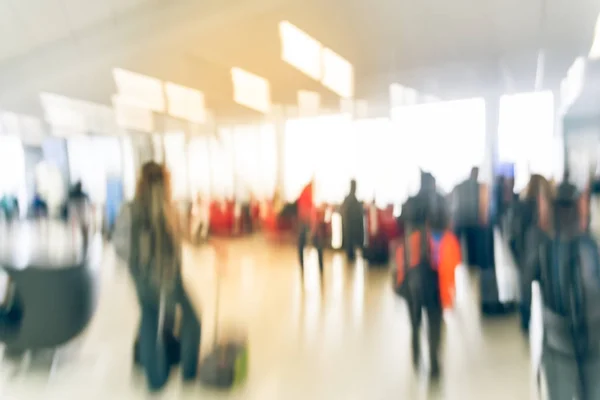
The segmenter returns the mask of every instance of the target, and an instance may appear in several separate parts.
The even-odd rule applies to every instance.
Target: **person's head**
[[[475,180],[479,179],[478,178],[479,172],[479,168],[477,167],[473,167],[471,170],[470,175],[470,179]]]
[[[171,191],[169,174],[167,170],[164,166],[153,161],[151,161],[146,163],[142,166],[141,173],[137,183],[136,196],[137,200],[149,201],[153,193],[156,189],[160,190],[166,201],[170,201]]]
[[[540,196],[549,196],[549,198],[553,197],[553,193],[552,186],[548,180],[544,176],[537,174],[532,175],[524,193],[524,199],[527,201],[536,201],[540,199]]]
[[[566,181],[560,184],[554,192],[550,186],[542,186],[537,197],[540,226],[547,231],[552,231],[556,233],[559,226],[561,234],[572,235],[587,230],[588,205],[587,196],[583,195],[574,185]]]
[[[355,179],[352,179],[350,182],[350,194],[356,194],[357,187],[357,183]]]
[[[81,181],[77,181],[73,186],[72,190],[76,193],[79,193],[83,191],[83,186]]]
[[[436,181],[434,177],[431,173],[427,172],[422,172],[421,175],[421,191],[424,192],[434,192],[436,189]]]

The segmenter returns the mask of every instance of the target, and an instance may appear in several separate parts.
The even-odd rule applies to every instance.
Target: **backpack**
[[[396,290],[401,296],[411,300],[411,304],[419,308],[431,305],[436,305],[440,302],[438,273],[433,258],[430,235],[427,229],[423,226],[417,231],[419,234],[419,256],[415,265],[411,252],[413,248],[412,243],[412,234],[408,232],[405,233],[402,253],[404,270],[396,273],[403,272],[403,277],[401,282],[396,281]]]
[[[537,205],[535,201],[518,201],[507,211],[506,220],[507,228],[506,230],[507,238],[516,261],[519,268],[522,268],[523,260],[527,253],[527,240],[528,236],[533,229],[537,228],[536,223]]]
[[[456,226],[461,227],[477,226],[481,223],[480,206],[481,188],[477,180],[472,179],[468,179],[457,186],[454,191],[452,202],[452,216]]]
[[[123,206],[116,221],[113,236],[113,242],[117,255],[126,262],[129,270],[136,283],[141,283],[157,289],[165,288],[169,290],[173,288],[175,280],[178,276],[180,269],[180,250],[178,244],[174,239],[167,228],[167,222],[161,210],[153,210],[149,213],[140,203],[133,201]],[[159,218],[150,218],[151,213],[157,214]]]
[[[540,244],[539,249],[541,290],[544,303],[544,328],[546,345],[559,352],[578,358],[600,350],[596,335],[600,334],[600,313],[597,309],[597,305],[600,300],[600,259],[596,242],[586,233],[580,233],[576,228],[578,221],[576,216],[577,206],[575,202],[561,202],[554,205],[555,229],[553,237],[549,237]]]

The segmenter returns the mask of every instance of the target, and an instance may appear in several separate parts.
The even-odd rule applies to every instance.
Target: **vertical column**
[[[485,150],[484,161],[480,173],[480,178],[484,183],[493,184],[494,176],[498,161],[498,136],[499,114],[499,95],[494,93],[485,97],[485,103],[486,128],[485,133],[486,137],[485,144]]]
[[[564,136],[562,99],[560,90],[553,90],[554,106],[554,129],[553,152],[554,150],[553,161],[554,168],[553,171],[553,178],[558,182],[562,180],[564,174],[566,157],[566,144]]]
[[[276,135],[276,160],[277,158],[276,166],[277,170],[275,191],[278,195],[283,196],[285,192],[285,174],[284,170],[285,166],[285,124],[284,111],[282,106],[274,106],[272,108],[272,113],[270,117],[275,129]]]

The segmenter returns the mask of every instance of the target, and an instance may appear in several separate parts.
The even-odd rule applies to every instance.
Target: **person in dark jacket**
[[[456,234],[460,240],[464,242],[466,251],[465,258],[466,262],[471,266],[476,265],[482,267],[486,264],[484,247],[481,239],[484,235],[482,228],[478,210],[480,206],[480,186],[478,181],[479,171],[478,167],[472,167],[469,178],[457,185],[453,192],[454,228]]]
[[[515,256],[515,260],[519,271],[521,282],[526,285],[526,280],[525,276],[529,273],[528,269],[527,260],[531,253],[537,249],[542,236],[539,226],[539,200],[544,194],[548,194],[552,191],[551,186],[547,179],[540,175],[533,175],[524,193],[524,197],[515,206],[511,223],[509,235],[509,242]],[[521,327],[524,332],[528,332],[530,319],[531,298],[528,294],[527,287],[523,287],[521,291],[520,307],[521,323]]]
[[[78,180],[73,186],[69,192],[68,199],[71,200],[84,200],[88,201],[89,199],[88,195],[84,192],[82,182]]]
[[[449,214],[445,199],[437,192],[435,180],[431,174],[423,173],[421,191],[409,200],[403,210],[406,236],[396,255],[397,272],[395,278],[395,288],[397,293],[403,295],[407,302],[411,322],[413,363],[418,369],[421,355],[420,346],[420,330],[423,309],[427,315],[429,326],[428,337],[431,375],[434,379],[440,376],[440,366],[438,357],[441,336],[443,309],[452,307],[454,300],[454,280],[455,270],[461,260],[460,245],[457,238],[449,229]],[[428,240],[424,241],[425,236]]]
[[[554,196],[545,190],[541,191],[538,201],[538,227],[540,238],[536,247],[528,249],[524,280],[524,292],[526,297],[531,298],[533,281],[539,282],[543,311],[543,341],[541,367],[547,387],[547,398],[551,400],[574,399],[591,400],[600,398],[600,382],[597,378],[600,373],[600,348],[597,341],[600,336],[600,314],[596,308],[600,298],[600,280],[597,274],[600,265],[598,244],[586,230],[587,197],[581,195],[573,185],[563,182]]]
[[[419,192],[415,195],[409,198],[403,205],[400,220],[405,225],[419,225],[424,223],[423,218],[428,218],[434,210],[445,218],[449,218],[449,208],[446,199],[437,190],[437,186],[436,181],[432,174],[425,172],[421,172],[421,186]],[[423,210],[422,204],[426,205]],[[440,211],[436,207],[441,207]],[[417,213],[416,210],[422,210]]]
[[[350,191],[342,204],[341,209],[343,229],[343,242],[346,252],[348,260],[352,263],[355,259],[356,251],[357,247],[362,250],[364,243],[364,220],[363,205],[357,198],[356,194],[357,184],[355,180],[352,180],[350,184]]]

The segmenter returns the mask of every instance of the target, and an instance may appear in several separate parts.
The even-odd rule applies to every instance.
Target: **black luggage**
[[[456,227],[468,227],[477,226],[481,223],[480,218],[480,208],[479,204],[480,200],[480,185],[475,179],[468,179],[457,186],[454,191],[452,201],[452,216]]]

